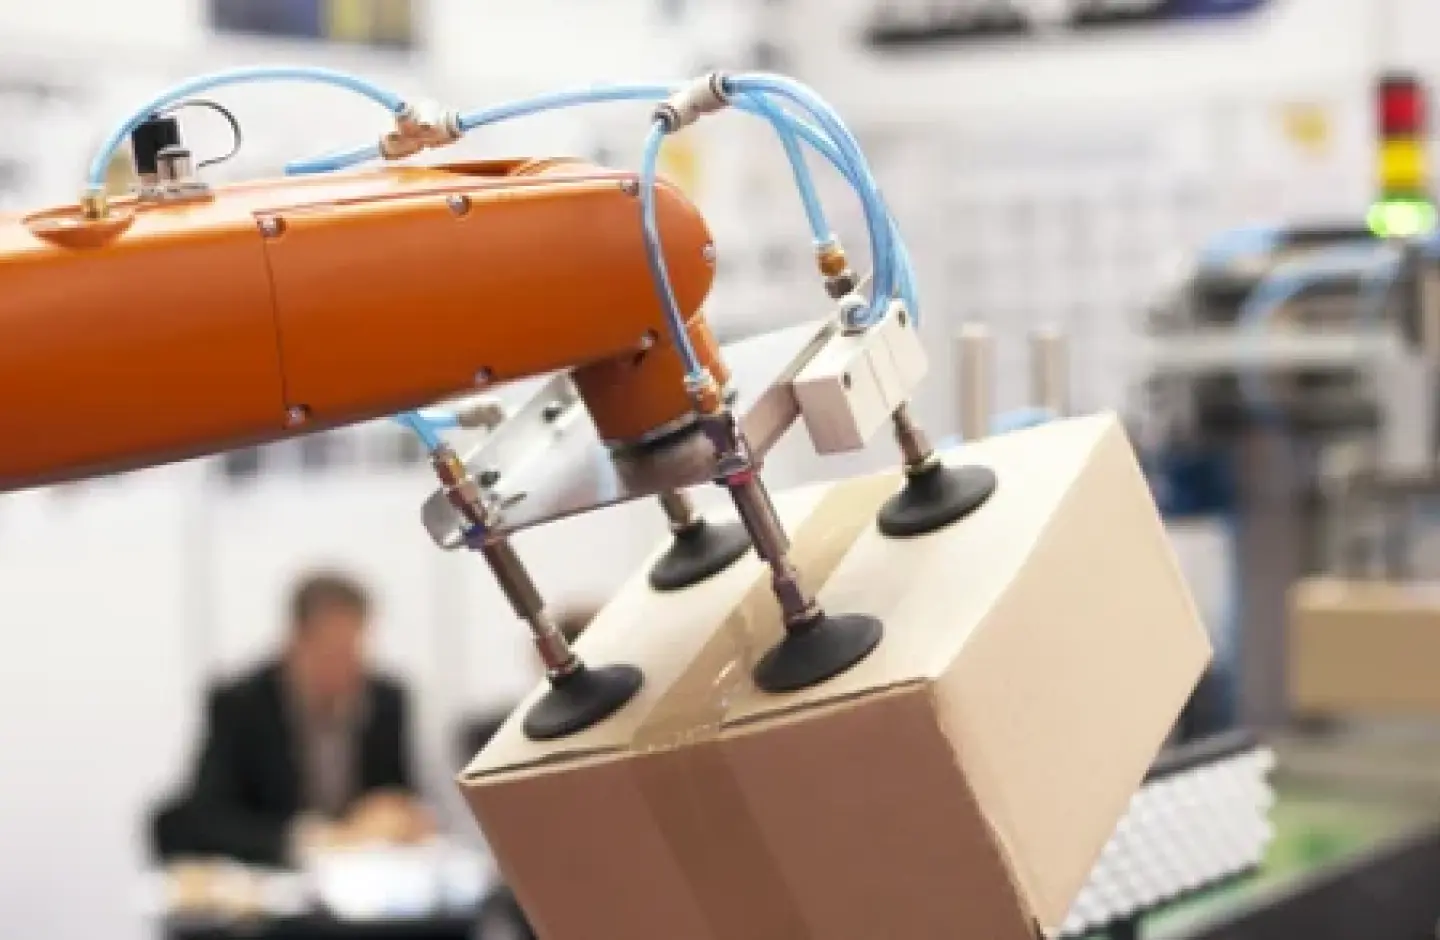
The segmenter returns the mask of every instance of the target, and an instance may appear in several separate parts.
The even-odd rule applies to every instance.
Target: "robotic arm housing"
[[[387,415],[495,384],[568,368],[600,432],[611,443],[634,443],[662,435],[688,422],[693,408],[643,253],[635,177],[567,159],[465,163],[429,168],[408,167],[240,184],[163,200],[121,199],[99,220],[72,206],[0,220],[0,492],[147,466]],[[713,281],[713,246],[704,219],[677,190],[661,185],[657,200],[666,261],[693,343],[718,383],[727,380],[713,335],[698,310]]]

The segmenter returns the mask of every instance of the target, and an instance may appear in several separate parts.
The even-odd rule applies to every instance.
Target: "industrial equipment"
[[[0,225],[3,348],[0,352],[0,491],[156,464],[396,414],[423,438],[441,486],[423,507],[424,524],[440,546],[480,553],[531,632],[554,691],[531,712],[526,731],[538,739],[568,735],[602,720],[634,695],[644,678],[625,664],[585,665],[569,647],[508,538],[516,530],[637,497],[657,499],[675,530],[674,550],[653,572],[656,589],[684,588],[721,570],[752,547],[770,566],[788,635],[755,669],[757,684],[776,693],[820,683],[864,659],[882,639],[880,622],[821,609],[788,559],[786,538],[758,469],[768,449],[800,418],[820,454],[859,450],[885,425],[894,429],[907,481],[879,516],[881,529],[899,539],[955,522],[985,501],[996,483],[987,469],[944,466],[907,405],[926,368],[908,256],[857,145],[828,107],[806,87],[774,75],[712,75],[677,85],[603,86],[467,114],[409,101],[347,74],[318,69],[256,68],[203,76],[149,102],[119,126],[96,156],[81,203],[7,218]],[[718,258],[705,221],[682,194],[654,178],[662,141],[703,116],[733,107],[769,121],[785,143],[814,233],[818,278],[840,312],[834,319],[788,336],[794,347],[777,375],[749,374],[744,354],[722,354],[701,309]],[[292,167],[291,179],[211,187],[183,138],[178,113],[202,92],[239,81],[314,80],[366,95],[390,112],[395,125],[372,146]],[[567,159],[527,159],[324,173],[370,157],[396,160],[450,144],[472,128],[547,108],[637,98],[654,104],[644,167],[638,176]],[[541,382],[529,404],[506,417],[471,455],[457,454],[422,407],[530,378]],[[867,295],[815,196],[801,144],[825,156],[852,183],[866,210],[874,281]],[[725,487],[742,524],[712,527],[697,515],[684,491],[707,481]],[[128,138],[141,186],[117,198],[104,188],[111,156]],[[49,415],[90,414],[84,434],[56,433]]]
[[[772,694],[811,688],[854,668],[883,642],[884,626],[877,618],[823,608],[790,557],[789,539],[759,471],[767,453],[797,421],[821,455],[859,450],[888,427],[897,445],[904,481],[874,519],[883,537],[901,540],[936,532],[985,505],[998,484],[987,467],[946,465],[908,405],[927,368],[909,256],[856,142],[835,114],[809,88],[779,76],[714,74],[680,84],[598,86],[462,114],[405,99],[347,74],[318,69],[253,68],[204,76],[156,97],[121,123],[96,155],[79,204],[0,218],[0,440],[0,492],[75,480],[396,416],[423,440],[439,485],[422,507],[421,520],[438,547],[479,553],[530,632],[550,686],[522,723],[532,741],[569,737],[606,720],[637,693],[646,677],[625,662],[586,664],[570,646],[509,538],[518,530],[633,499],[654,499],[670,522],[674,543],[650,574],[655,592],[679,591],[719,574],[751,550],[768,566],[785,636],[753,666],[755,687]],[[656,180],[655,165],[663,140],[703,117],[729,109],[769,122],[785,147],[815,240],[817,279],[837,311],[827,320],[720,349],[701,309],[719,260],[704,219],[679,191]],[[176,115],[212,88],[259,79],[317,81],[370,97],[395,123],[375,144],[292,165],[290,179],[210,186]],[[641,171],[632,174],[569,159],[514,159],[334,172],[373,158],[396,161],[448,145],[476,127],[553,108],[625,99],[654,105]],[[866,212],[870,276],[860,278],[819,206],[802,148],[817,152],[850,182]],[[959,339],[969,390],[964,434],[983,437],[989,427],[987,337],[972,329]],[[1111,910],[1088,895],[1075,915],[1085,927],[1237,868],[1253,856],[1249,842],[1167,887]],[[1068,408],[1062,337],[1044,331],[1034,336],[1036,402],[1054,416]],[[715,524],[700,516],[686,491],[714,482],[731,497],[740,522]],[[105,188],[114,153],[128,141],[140,188],[119,196]],[[488,430],[473,451],[461,455],[442,435],[455,425]],[[487,393],[520,382],[529,390],[521,406],[502,410]],[[1227,795],[1253,809],[1252,761]],[[1136,825],[1145,831],[1158,788],[1138,797]],[[57,414],[86,416],[82,432],[55,426]],[[1103,868],[1095,890],[1108,897]]]
[[[1138,432],[1158,467],[1208,464],[1231,483],[1220,510],[1235,532],[1240,604],[1241,711],[1250,724],[1272,727],[1285,719],[1285,596],[1295,580],[1316,572],[1401,578],[1414,570],[1411,518],[1416,498],[1434,492],[1437,416],[1435,266],[1435,216],[1428,178],[1425,138],[1427,103],[1423,85],[1408,75],[1386,75],[1376,88],[1377,197],[1365,224],[1247,229],[1224,233],[1210,244],[1181,288],[1147,313],[1134,409]],[[1175,478],[1166,483],[1173,489],[1189,485]]]

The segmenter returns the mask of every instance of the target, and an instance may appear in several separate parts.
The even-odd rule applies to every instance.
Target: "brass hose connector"
[[[817,247],[816,256],[818,270],[824,279],[826,293],[834,300],[839,300],[855,292],[859,286],[854,271],[849,267],[847,255],[838,239],[834,239]]]
[[[455,142],[462,136],[458,112],[443,108],[434,102],[422,101],[407,104],[396,117],[395,128],[380,138],[379,147],[381,156],[388,160],[399,160],[429,149],[439,148]]]
[[[98,220],[106,218],[109,213],[109,206],[107,194],[103,189],[87,189],[81,196],[80,204],[82,215],[87,220]]]

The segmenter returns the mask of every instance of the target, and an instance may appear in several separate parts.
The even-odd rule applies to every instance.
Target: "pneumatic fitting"
[[[839,301],[858,292],[859,282],[853,270],[849,265],[847,256],[838,239],[833,238],[817,246],[816,253],[817,267],[824,280],[826,292],[832,300]]]
[[[729,106],[729,96],[724,87],[725,75],[721,72],[713,72],[689,82],[656,107],[653,113],[653,120],[660,123],[666,134],[673,134],[693,124],[705,115],[719,112]]]
[[[442,147],[458,141],[463,133],[458,112],[429,101],[406,103],[396,116],[394,129],[382,136],[379,143],[380,155],[387,160],[397,160],[412,156],[424,150]]]

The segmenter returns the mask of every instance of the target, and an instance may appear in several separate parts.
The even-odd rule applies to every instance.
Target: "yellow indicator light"
[[[1382,189],[1392,191],[1422,191],[1427,189],[1428,167],[1427,155],[1421,141],[1413,139],[1390,139],[1381,142],[1379,164],[1380,180]]]

